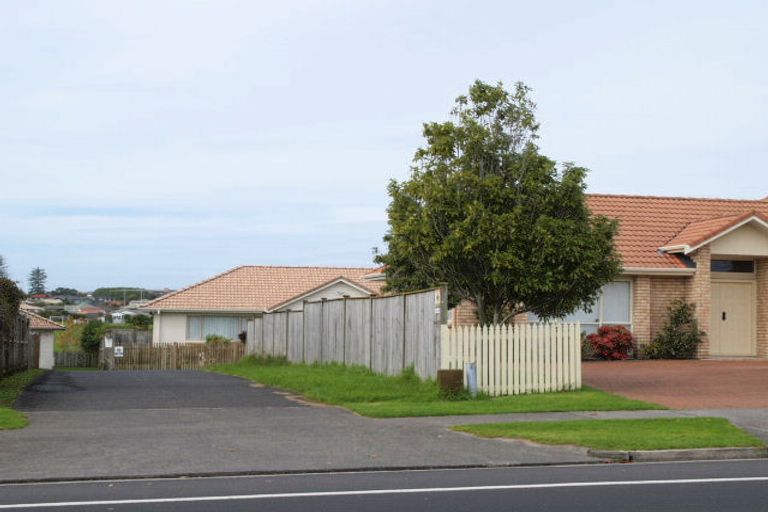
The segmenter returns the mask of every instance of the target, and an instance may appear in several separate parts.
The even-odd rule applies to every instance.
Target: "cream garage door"
[[[755,355],[753,339],[755,320],[754,295],[754,282],[712,282],[712,315],[710,331],[711,356],[751,356]]]

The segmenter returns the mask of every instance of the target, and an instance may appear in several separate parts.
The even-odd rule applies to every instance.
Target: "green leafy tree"
[[[46,288],[45,288],[47,277],[47,273],[41,267],[35,267],[30,273],[28,278],[29,290],[29,295],[41,294],[45,293]]]
[[[80,345],[85,352],[93,353],[98,352],[104,333],[104,324],[98,320],[90,320],[85,326],[82,331]]]
[[[7,278],[0,277],[0,341],[12,339],[15,333],[16,319],[19,313],[19,306],[24,297],[23,291],[17,287],[16,283]]]
[[[385,264],[389,290],[406,291],[447,282],[453,303],[465,298],[476,303],[481,323],[501,322],[518,313],[530,311],[544,318],[564,316],[582,306],[594,304],[603,285],[618,276],[622,265],[612,243],[617,227],[615,221],[590,214],[584,198],[586,169],[569,163],[560,166],[540,153],[535,143],[538,128],[528,87],[518,82],[510,92],[501,86],[475,81],[467,95],[457,98],[452,121],[426,123],[422,129],[427,144],[416,152],[409,180],[390,183],[389,229],[384,238],[388,252],[376,255],[376,262]]]
[[[3,256],[1,254],[0,257],[0,278],[7,278],[9,277],[7,265]]]
[[[82,296],[83,294],[77,290],[73,288],[63,287],[58,287],[53,290],[50,293],[55,296]]]
[[[138,329],[145,330],[149,329],[152,325],[153,321],[152,317],[144,315],[136,315],[132,316],[128,316],[125,320],[125,324],[134,328]]]

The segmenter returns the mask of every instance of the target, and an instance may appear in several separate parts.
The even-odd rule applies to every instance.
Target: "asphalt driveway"
[[[583,380],[587,385],[635,399],[661,404],[674,409],[747,409],[768,408],[768,360],[689,360],[673,361],[647,360],[643,361],[610,361],[586,362],[583,366]]]
[[[562,463],[590,461],[584,449],[572,447],[544,447],[523,442],[480,439],[447,430],[444,422],[421,419],[367,419],[339,408],[309,404],[280,390],[262,387],[243,379],[201,371],[70,372],[50,372],[22,395],[17,405],[32,420],[27,428],[0,432],[0,481],[179,475],[413,467]]]

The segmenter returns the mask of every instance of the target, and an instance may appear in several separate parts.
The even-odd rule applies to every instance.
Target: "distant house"
[[[30,331],[35,342],[39,344],[39,349],[38,368],[51,369],[54,367],[54,332],[58,330],[65,330],[63,326],[37,314],[23,306],[19,311],[23,315],[29,320]]]
[[[93,319],[104,320],[106,314],[106,310],[88,303],[81,303],[76,305],[69,305],[64,307],[64,310],[71,315],[79,315],[88,319]]]
[[[122,324],[126,322],[128,318],[139,316],[150,316],[149,312],[137,308],[143,307],[143,306],[150,301],[131,301],[127,307],[111,312],[112,323],[117,324]],[[141,304],[132,306],[130,305],[137,302],[141,302]]]
[[[379,268],[300,267],[240,266],[196,284],[161,297],[148,303],[140,308],[153,314],[153,344],[181,342],[203,342],[209,334],[216,334],[235,340],[240,333],[246,330],[248,320],[264,312],[288,310],[302,310],[304,301],[310,301],[348,297],[368,297],[380,294],[384,282]]]

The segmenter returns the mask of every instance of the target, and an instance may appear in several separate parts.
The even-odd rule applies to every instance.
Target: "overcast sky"
[[[532,87],[542,128],[540,146],[548,156],[588,167],[590,192],[757,198],[768,196],[768,2],[678,2],[348,1],[63,1],[3,0],[0,6],[0,247],[14,278],[23,282],[34,265],[48,270],[48,287],[69,286],[87,290],[100,286],[180,287],[240,264],[371,265],[371,247],[379,245],[386,227],[387,181],[406,178],[414,150],[421,144],[421,122],[446,119],[455,99],[475,78],[509,84],[520,79]]]

